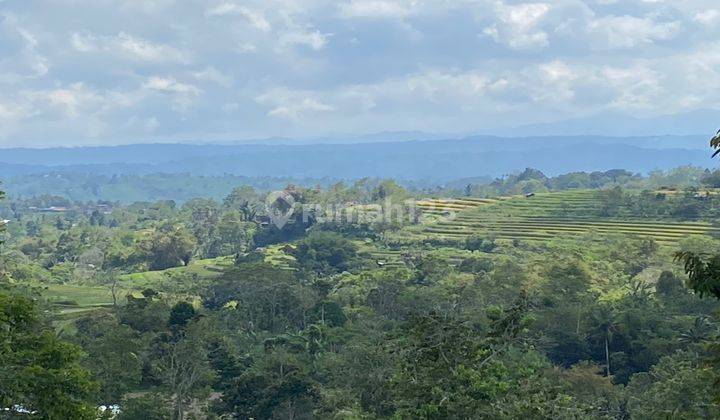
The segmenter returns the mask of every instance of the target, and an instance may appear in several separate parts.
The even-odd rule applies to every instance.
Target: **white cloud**
[[[209,17],[213,17],[229,15],[238,15],[244,18],[253,26],[260,31],[267,32],[272,29],[271,25],[265,17],[260,13],[243,6],[239,6],[233,3],[222,3],[205,11],[205,15]]]
[[[664,91],[660,84],[659,75],[654,71],[646,67],[637,65],[630,68],[622,68],[606,67],[602,72],[604,79],[610,86],[615,87],[618,93],[609,106],[625,110],[638,108],[645,109],[651,109],[655,107],[658,101],[662,98]]]
[[[144,128],[149,132],[155,131],[159,126],[159,122],[158,122],[157,118],[153,117],[146,119],[144,123]]]
[[[315,113],[333,111],[333,107],[310,98],[304,98],[301,102],[279,106],[269,111],[267,115],[274,117],[279,117],[297,120],[301,117],[311,113]]]
[[[81,82],[66,85],[59,85],[50,89],[23,90],[17,93],[14,98],[5,98],[0,105],[0,119],[19,122],[25,125],[30,118],[48,119],[58,121],[76,121],[80,119],[99,118],[117,110],[137,105],[137,98],[127,92],[100,90],[92,88]]]
[[[45,54],[41,53],[41,44],[33,30],[28,29],[15,15],[4,14],[0,13],[0,52],[9,46],[16,48],[17,54],[14,56],[7,56],[7,52],[3,58],[0,54],[0,75],[9,80],[18,79],[35,79],[44,77],[50,72],[50,61]],[[13,67],[12,74],[8,74],[2,75],[3,67]]]
[[[266,113],[270,117],[276,117],[293,121],[299,121],[302,117],[306,117],[321,113],[327,113],[335,110],[335,107],[325,103],[314,97],[309,92],[295,91],[279,88],[277,88],[256,97],[255,101],[264,106],[269,106],[270,110]]]
[[[483,34],[491,37],[495,42],[505,44],[510,48],[516,50],[520,50],[546,47],[549,43],[548,34],[540,28],[540,24],[551,9],[550,5],[546,3],[528,3],[516,5],[507,5],[498,1],[495,5],[495,11],[498,22],[484,29]]]
[[[339,5],[340,15],[345,18],[402,18],[410,14],[410,8],[417,5],[418,1],[402,2],[398,1],[376,0],[351,0],[350,2]]]
[[[12,121],[20,120],[29,116],[32,114],[32,111],[25,105],[14,103],[0,103],[0,120],[3,120],[7,122]]]
[[[720,10],[716,9],[707,9],[696,13],[694,16],[694,20],[704,25],[709,26],[716,25],[720,19]]]
[[[80,52],[86,53],[89,52],[95,52],[105,47],[101,46],[99,40],[94,35],[87,33],[80,33],[76,32],[71,35],[71,44],[74,49]]]
[[[613,49],[627,49],[655,43],[657,41],[662,41],[674,38],[679,32],[681,28],[681,23],[676,21],[668,22],[656,22],[650,18],[640,18],[632,16],[606,16],[594,20],[590,22],[587,28],[588,33],[596,43],[603,47]]]
[[[327,105],[312,99],[307,98],[298,103],[280,106],[269,111],[267,116],[281,117],[296,120],[302,115],[309,113],[323,112],[335,110],[332,106]]]
[[[83,53],[110,52],[114,52],[118,53],[124,57],[130,57],[137,60],[161,63],[165,62],[186,63],[189,61],[186,53],[171,46],[153,42],[133,36],[125,32],[121,31],[115,36],[100,36],[87,32],[73,32],[70,38],[70,44],[77,51]]]
[[[197,80],[202,81],[214,83],[223,87],[230,87],[233,83],[233,78],[221,72],[212,66],[209,66],[204,69],[200,71],[194,72],[192,74]]]
[[[143,60],[164,62],[162,61],[183,62],[187,60],[184,54],[180,51],[172,47],[165,45],[153,43],[139,38],[134,37],[124,32],[120,32],[117,36],[117,40],[118,44],[122,50]]]
[[[41,14],[36,4],[4,1],[0,23],[0,144],[25,139],[37,143],[46,141],[47,133],[83,142],[83,136],[106,134],[107,141],[212,137],[218,132],[230,139],[252,131],[254,136],[315,135],[320,130],[337,132],[412,129],[442,132],[480,130],[496,124],[521,124],[615,110],[631,115],[663,114],[715,106],[720,98],[720,45],[717,36],[720,25],[720,9],[714,0],[669,0],[653,3],[642,0],[219,0],[208,2],[168,0],[114,0],[118,7],[109,10],[104,2],[86,2],[81,23],[67,1],[45,3]]]
[[[280,38],[280,46],[284,47],[298,45],[304,45],[309,47],[316,51],[322,50],[328,43],[328,39],[332,34],[324,34],[317,30],[307,32],[305,31],[293,31],[283,34]]]
[[[174,77],[166,77],[152,76],[143,84],[143,88],[162,92],[183,94],[195,96],[200,95],[201,90],[195,86],[190,84],[178,82]]]

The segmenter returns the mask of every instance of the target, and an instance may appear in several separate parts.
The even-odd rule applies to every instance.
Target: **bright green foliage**
[[[700,255],[689,252],[682,252],[677,254],[676,258],[684,264],[685,271],[688,276],[688,286],[695,291],[701,296],[711,296],[720,299],[720,255],[716,255],[706,259]]]
[[[40,418],[49,419],[94,419],[97,413],[90,402],[97,386],[91,379],[91,374],[80,365],[83,354],[79,347],[59,340],[52,331],[47,328],[35,303],[24,297],[0,291],[0,373],[0,408],[18,405],[37,412]]]
[[[713,381],[717,379],[717,374],[710,369],[699,364],[695,354],[680,352],[673,355],[665,357],[647,373],[640,373],[634,376],[627,387],[630,417],[634,419],[653,419],[662,418],[685,419],[714,418],[720,417],[720,404],[708,402],[708,396],[714,394]]]

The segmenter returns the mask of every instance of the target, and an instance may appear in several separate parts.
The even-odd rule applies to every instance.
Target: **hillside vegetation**
[[[237,187],[220,202],[210,199],[132,203],[79,202],[56,196],[8,199],[0,208],[0,220],[7,219],[0,251],[0,337],[8,350],[0,351],[0,405],[9,411],[34,410],[40,418],[97,419],[99,406],[117,406],[116,419],[251,418],[507,418],[572,419],[719,418],[716,385],[720,370],[706,361],[717,355],[710,344],[718,342],[717,302],[700,296],[684,284],[700,284],[713,267],[693,256],[720,254],[717,226],[720,194],[698,181],[714,175],[686,167],[675,172],[644,177],[624,171],[571,174],[550,178],[533,169],[482,185],[448,186],[427,190],[406,189],[392,180],[364,180],[322,188],[290,185],[278,194],[261,193],[247,186]],[[698,267],[688,277],[675,255],[679,251]],[[669,181],[679,179],[691,185],[673,188]]]

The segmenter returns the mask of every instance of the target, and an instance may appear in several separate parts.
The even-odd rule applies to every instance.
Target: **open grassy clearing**
[[[137,290],[141,290],[147,288],[166,291],[178,291],[187,287],[196,282],[217,277],[229,266],[233,263],[232,257],[220,257],[218,258],[192,261],[188,266],[175,268],[159,271],[152,271],[128,274],[120,277],[120,284],[123,288]]]
[[[221,274],[224,268],[232,264],[232,258],[227,257],[194,261],[186,267],[180,267],[159,271],[152,271],[120,275],[116,288],[116,297],[120,302],[129,294],[140,296],[140,292],[144,289],[150,288],[168,294],[182,296],[190,296],[193,289],[203,282],[215,278]],[[103,310],[113,305],[113,298],[110,284],[99,286],[94,286],[79,284],[29,284],[35,287],[48,301],[56,312],[58,321],[72,319],[91,311]]]
[[[47,285],[36,285],[40,291],[48,300],[52,304],[63,308],[62,312],[76,312],[80,309],[84,308],[88,309],[112,305],[113,302],[110,287],[63,284],[49,284]],[[118,290],[118,297],[129,291],[126,289]]]

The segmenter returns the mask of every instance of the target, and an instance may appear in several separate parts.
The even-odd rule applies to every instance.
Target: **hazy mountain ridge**
[[[432,180],[441,181],[482,176],[498,176],[533,167],[552,175],[575,171],[590,171],[620,168],[644,173],[656,169],[665,169],[686,165],[706,166],[710,164],[707,151],[707,138],[700,136],[657,136],[630,138],[588,136],[507,138],[475,135],[464,139],[305,145],[271,144],[201,145],[181,144],[144,144],[120,146],[41,149],[0,149],[0,177],[53,172],[94,173],[106,175],[120,174],[185,173],[214,176],[227,174],[249,176],[352,179],[366,177],[391,177],[406,180]]]

